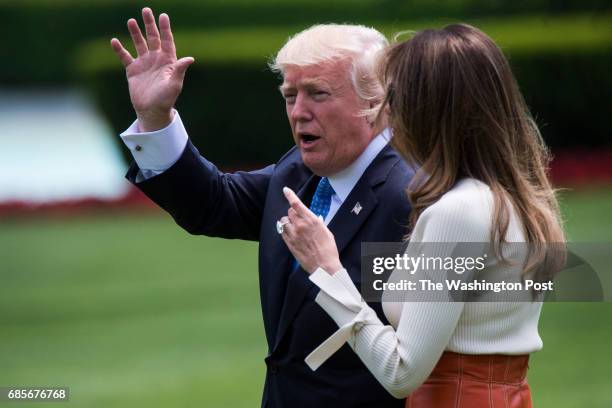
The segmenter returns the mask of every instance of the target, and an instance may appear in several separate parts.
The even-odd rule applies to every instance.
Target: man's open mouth
[[[300,133],[300,141],[306,146],[313,144],[317,140],[321,138],[318,136],[306,133]]]

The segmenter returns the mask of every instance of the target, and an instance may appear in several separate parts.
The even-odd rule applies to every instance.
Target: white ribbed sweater
[[[452,302],[383,302],[383,310],[392,326],[384,326],[374,311],[363,301],[359,292],[344,269],[331,275],[319,268],[309,278],[321,289],[315,301],[338,323],[340,329],[305,360],[314,370],[346,341],[383,386],[397,398],[404,398],[426,380],[444,350],[468,354],[525,354],[541,349],[542,343],[537,327],[542,304],[538,302],[488,302],[474,303]],[[412,243],[429,242],[489,242],[492,224],[493,196],[488,186],[474,179],[464,179],[421,214],[415,226],[406,253],[417,258],[419,249]],[[498,263],[494,257],[489,259],[486,272],[514,278],[521,274],[521,267]],[[507,242],[525,242],[524,228],[512,210],[506,238]]]

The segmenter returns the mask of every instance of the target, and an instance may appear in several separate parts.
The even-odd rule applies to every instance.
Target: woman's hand
[[[296,259],[308,273],[314,272],[319,266],[331,275],[342,268],[334,237],[321,218],[316,216],[311,210],[306,207],[291,189],[284,187],[283,192],[290,205],[287,216],[280,218],[283,225],[282,238]]]

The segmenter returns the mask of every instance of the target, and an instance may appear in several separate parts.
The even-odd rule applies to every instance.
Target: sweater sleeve
[[[464,303],[447,300],[446,294],[441,294],[443,301],[403,302],[400,320],[396,329],[383,325],[374,311],[361,299],[361,295],[344,269],[332,275],[319,268],[309,278],[321,289],[315,300],[339,326],[339,330],[310,354],[305,361],[314,370],[347,342],[381,384],[396,398],[404,398],[424,382],[431,372],[449,342],[461,315]],[[423,243],[450,243],[451,245],[432,246],[442,251],[435,256],[449,256],[453,243],[464,242],[488,242],[490,226],[490,217],[483,216],[483,209],[469,200],[437,202],[422,214],[415,228],[412,239],[406,251],[406,255],[417,257],[422,254]]]

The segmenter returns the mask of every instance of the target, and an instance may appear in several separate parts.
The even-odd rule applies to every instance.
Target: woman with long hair
[[[422,257],[428,242],[437,256],[453,256],[456,244],[483,243],[490,249],[482,277],[519,282],[543,269],[556,271],[563,262],[563,255],[550,258],[546,245],[565,242],[555,193],[547,177],[548,152],[518,88],[507,60],[495,42],[476,28],[463,24],[454,24],[438,30],[430,29],[416,33],[411,39],[390,46],[381,59],[381,80],[387,91],[379,109],[378,120],[387,120],[393,131],[393,145],[419,170],[407,192],[412,205],[409,242],[404,255]],[[383,310],[392,326],[385,326],[362,298],[353,281],[340,263],[333,236],[322,222],[286,187],[285,194],[291,205],[282,235],[290,250],[320,289],[316,301],[340,327],[338,332],[305,359],[314,370],[347,342],[386,389],[398,398],[407,397],[406,407],[531,407],[531,397],[526,375],[529,354],[543,348],[537,327],[542,305],[541,300],[472,302],[437,295],[428,301],[404,293],[402,302],[393,301],[386,291],[383,297]],[[512,250],[512,243],[523,244],[526,251]]]

